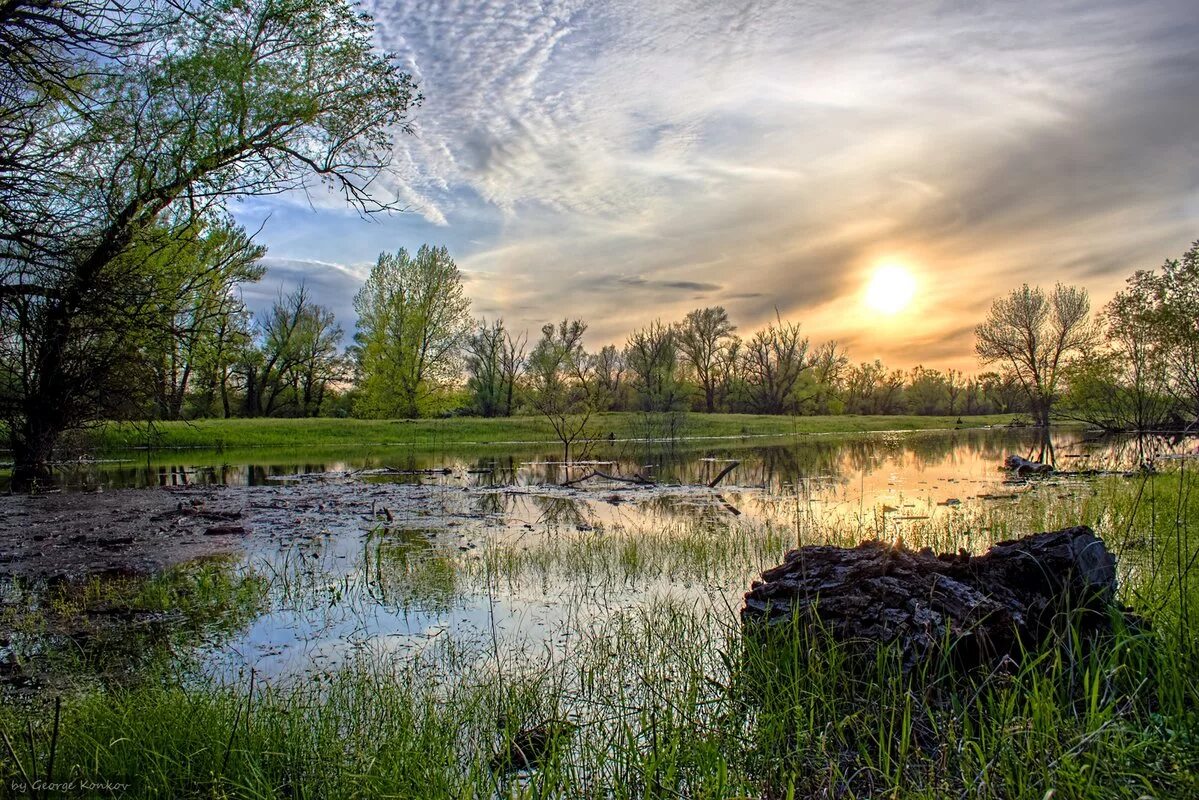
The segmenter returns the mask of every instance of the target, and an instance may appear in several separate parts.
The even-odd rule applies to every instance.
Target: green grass
[[[454,445],[485,445],[527,443],[557,443],[551,428],[544,418],[528,416],[495,419],[465,418],[429,420],[287,419],[214,419],[144,425],[110,424],[89,434],[90,447],[99,452],[136,448],[225,448],[402,445],[424,449],[436,449]],[[795,417],[730,414],[688,414],[685,421],[685,437],[756,437],[875,431],[954,429],[958,416],[825,416]],[[612,412],[594,415],[587,431],[596,438],[636,439],[643,435],[644,417],[633,412]],[[964,428],[1006,424],[1013,419],[1012,414],[962,417]]]
[[[814,519],[793,530],[699,519],[673,530],[615,529],[485,549],[476,560],[462,560],[453,582],[445,574],[454,564],[433,552],[434,574],[414,561],[427,546],[387,552],[404,544],[370,537],[363,555],[378,584],[403,594],[409,586],[445,595],[482,582],[502,596],[502,583],[556,586],[567,606],[554,648],[496,638],[438,637],[420,652],[369,657],[294,682],[269,685],[248,676],[221,682],[183,667],[148,673],[138,682],[65,693],[57,714],[51,696],[0,708],[2,773],[6,791],[35,775],[125,784],[131,797],[704,798],[900,797],[919,798],[1184,798],[1199,795],[1199,650],[1193,617],[1199,597],[1199,479],[1189,470],[1154,477],[1051,483],[1014,501],[924,522],[919,534],[943,549],[1066,524],[1091,523],[1121,558],[1121,598],[1148,618],[1145,630],[1120,630],[1108,647],[1087,649],[1069,638],[1025,658],[1012,673],[963,677],[936,663],[904,675],[892,650],[864,663],[816,634],[789,630],[765,639],[743,636],[733,607],[721,606],[729,580],[776,558],[792,536],[855,540],[864,530]],[[516,777],[503,769],[521,742],[540,757],[532,773]],[[637,604],[604,606],[621,586],[643,596]],[[313,590],[276,575],[288,603]],[[170,596],[138,591],[133,595],[154,608]]]

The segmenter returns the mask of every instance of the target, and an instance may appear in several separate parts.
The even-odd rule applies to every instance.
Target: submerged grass
[[[1184,798],[1199,795],[1199,649],[1193,627],[1199,588],[1199,480],[1185,471],[1158,476],[1043,485],[1012,501],[889,528],[884,516],[845,522],[837,535],[854,542],[864,534],[981,548],[991,540],[1065,524],[1091,523],[1121,557],[1121,598],[1147,617],[1147,627],[1120,630],[1109,645],[1097,649],[1069,637],[994,674],[962,676],[935,662],[906,675],[891,650],[864,661],[818,634],[797,630],[745,638],[726,593],[799,539],[812,543],[829,520],[800,518],[797,527],[740,524],[701,518],[673,529],[616,528],[489,548],[449,561],[421,548],[370,537],[367,567],[389,575],[395,593],[417,586],[452,595],[470,584],[502,595],[506,582],[542,582],[574,597],[550,643],[501,636],[441,637],[410,655],[377,653],[301,680],[265,682],[252,674],[223,680],[177,665],[147,673],[141,681],[64,692],[57,709],[48,695],[0,710],[6,790],[45,781],[123,784],[125,796],[482,798],[486,797],[705,798],[907,797],[1074,798]],[[622,584],[641,591],[640,602],[593,609],[593,599]],[[289,602],[316,595],[295,584]]]

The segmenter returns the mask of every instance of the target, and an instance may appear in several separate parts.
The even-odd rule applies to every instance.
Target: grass
[[[152,425],[108,424],[89,435],[89,445],[99,453],[132,448],[302,448],[332,446],[403,446],[439,449],[454,445],[502,445],[557,442],[549,423],[541,417],[528,416],[495,419],[469,418],[405,420],[318,419],[210,419],[185,422],[163,422]],[[730,414],[689,414],[684,424],[685,437],[756,437],[845,432],[948,429],[956,427],[957,416],[822,416],[800,417]],[[637,439],[644,435],[644,416],[633,412],[609,412],[595,415],[587,428],[595,438]],[[962,417],[964,427],[1006,424],[1013,419],[1012,414]]]
[[[744,637],[736,618],[736,593],[751,572],[772,561],[797,538],[830,534],[831,519],[799,519],[794,528],[698,517],[659,528],[629,527],[542,537],[527,547],[502,543],[450,560],[423,543],[368,537],[362,552],[363,592],[383,587],[398,597],[425,590],[437,601],[474,590],[503,597],[513,588],[548,587],[561,593],[565,609],[546,643],[482,632],[476,638],[442,636],[414,654],[375,653],[298,681],[264,682],[251,675],[220,679],[180,664],[145,673],[139,681],[64,692],[57,708],[49,695],[0,709],[4,786],[14,792],[34,777],[125,784],[125,796],[504,798],[801,798],[814,797],[1183,798],[1199,795],[1199,652],[1193,617],[1199,594],[1199,479],[1188,470],[1157,476],[1044,485],[1014,501],[951,513],[907,527],[904,534],[946,550],[959,543],[975,548],[1016,533],[1083,522],[1093,525],[1121,557],[1121,599],[1148,617],[1144,630],[1121,630],[1107,647],[1089,649],[1069,637],[1023,659],[1012,672],[962,677],[936,662],[904,675],[892,650],[864,663],[814,632],[785,631],[776,637]],[[336,601],[286,574],[301,567],[293,563],[270,580],[288,605]],[[887,529],[876,517],[843,521],[829,538],[851,541]],[[637,602],[610,601],[623,587]]]

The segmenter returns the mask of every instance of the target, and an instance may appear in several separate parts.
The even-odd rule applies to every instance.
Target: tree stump
[[[1041,645],[1067,612],[1090,633],[1109,630],[1116,588],[1115,560],[1102,542],[1088,527],[1076,527],[998,543],[980,557],[965,553],[936,555],[928,548],[916,551],[872,540],[853,548],[810,546],[789,552],[781,565],[766,571],[746,595],[741,619],[748,625],[798,620],[821,627],[837,642],[875,646],[898,643],[907,670],[950,647],[954,664],[964,668],[993,665],[1003,658]]]

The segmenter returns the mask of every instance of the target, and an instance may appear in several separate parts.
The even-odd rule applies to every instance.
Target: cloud
[[[264,237],[277,259],[266,281],[321,280],[324,292],[346,310],[362,268],[379,250],[446,242],[466,272],[477,310],[532,330],[562,315],[587,318],[591,346],[617,341],[652,318],[676,319],[697,305],[724,304],[743,332],[782,314],[802,321],[810,336],[850,342],[854,357],[974,368],[971,329],[993,297],[1022,282],[1083,282],[1101,302],[1133,268],[1156,265],[1194,240],[1199,199],[1199,81],[1199,19],[1190,0],[1047,4],[1037,1],[949,5],[932,0],[860,3],[583,0],[375,0],[379,43],[400,55],[428,98],[414,116],[416,135],[398,137],[389,189],[414,211],[371,226],[324,209],[305,218],[289,212],[271,220]],[[894,321],[863,313],[859,289],[872,266],[885,259],[905,261],[920,281],[917,308]]]

